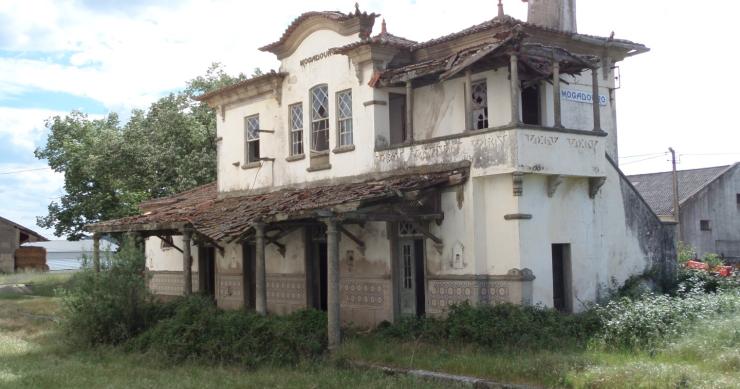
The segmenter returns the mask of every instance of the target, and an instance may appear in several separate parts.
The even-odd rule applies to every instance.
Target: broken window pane
[[[487,88],[486,79],[472,83],[471,87],[472,93],[472,121],[474,129],[481,129],[488,128],[488,115],[487,92]]]
[[[259,149],[259,131],[260,127],[259,120],[259,115],[254,115],[245,118],[246,146],[246,156],[245,158],[246,162],[256,162],[260,160]]]

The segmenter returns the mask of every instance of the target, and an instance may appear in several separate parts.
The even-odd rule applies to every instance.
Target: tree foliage
[[[78,239],[85,235],[84,226],[91,223],[137,214],[140,201],[172,194],[213,181],[216,177],[215,115],[206,104],[195,101],[193,97],[245,79],[244,73],[234,77],[227,75],[219,64],[213,64],[205,74],[187,82],[185,89],[161,98],[146,109],[134,109],[127,123],[122,123],[116,112],[99,119],[93,119],[84,113],[75,111],[64,117],[55,116],[45,122],[49,132],[46,144],[35,151],[36,158],[47,160],[51,168],[65,175],[65,195],[48,206],[48,215],[38,218],[37,225],[46,228],[54,228],[56,236],[66,235],[71,239]]]

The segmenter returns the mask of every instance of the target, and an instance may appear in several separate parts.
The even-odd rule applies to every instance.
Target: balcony
[[[390,171],[399,169],[451,163],[467,160],[471,162],[471,176],[481,176],[514,172],[582,177],[602,177],[606,175],[605,142],[606,133],[599,131],[585,131],[517,124],[481,130],[469,131],[455,135],[416,141],[412,143],[376,149],[375,154],[374,167],[379,171]]]

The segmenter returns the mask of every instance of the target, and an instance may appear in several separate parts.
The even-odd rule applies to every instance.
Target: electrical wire
[[[641,162],[658,158],[665,156],[668,153],[663,153],[663,154],[650,157],[634,161],[631,161],[620,164],[621,165],[627,165]]]
[[[49,167],[45,167],[43,168],[37,168],[20,170],[14,171],[0,172],[0,175],[4,175],[13,174],[23,173],[27,172],[45,170],[50,169]]]

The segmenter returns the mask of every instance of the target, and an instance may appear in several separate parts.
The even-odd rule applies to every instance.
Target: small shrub
[[[163,319],[151,328],[127,344],[129,350],[147,351],[158,353],[173,361],[196,360],[217,363],[235,363],[249,367],[267,364],[277,365],[294,364],[304,359],[311,359],[322,355],[327,348],[327,340],[326,315],[322,312],[311,310],[304,310],[282,316],[261,316],[254,313],[241,311],[225,311],[218,309],[210,298],[197,295],[181,298],[173,302],[174,312],[172,316]]]
[[[695,249],[689,244],[679,240],[677,248],[678,254],[678,260],[679,264],[684,264],[690,260],[695,259],[697,256]]]
[[[718,254],[712,253],[706,253],[702,259],[702,261],[708,265],[710,269],[712,269],[719,266],[722,266],[724,263],[722,259]]]
[[[107,258],[104,270],[97,273],[88,268],[77,273],[72,277],[64,290],[60,290],[62,311],[62,324],[69,340],[89,345],[104,344],[118,344],[132,338],[162,317],[165,313],[160,305],[154,303],[153,298],[147,290],[143,273],[145,261],[144,255],[131,243],[124,243],[120,252]]]
[[[432,318],[405,318],[394,324],[383,324],[374,332],[377,336],[430,342],[445,341],[478,345],[490,348],[542,348],[568,346],[585,342],[598,328],[598,318],[590,311],[575,315],[568,315],[539,306],[523,306],[505,303],[506,304],[471,306],[468,302],[452,306],[447,316],[442,319]]]

